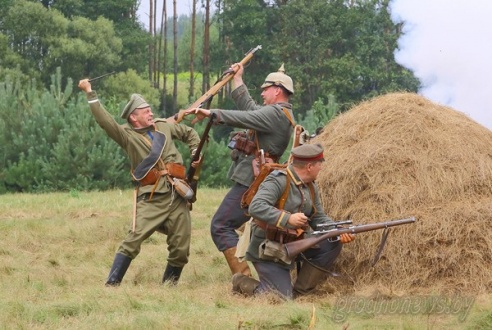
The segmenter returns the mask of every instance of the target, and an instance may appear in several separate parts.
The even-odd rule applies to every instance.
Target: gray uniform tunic
[[[136,223],[135,233],[130,229],[127,236],[117,251],[133,259],[138,255],[142,242],[158,229],[164,232],[167,236],[168,252],[169,250],[168,262],[171,266],[180,267],[184,266],[188,261],[191,232],[191,222],[189,210],[186,201],[177,194],[172,192],[171,186],[166,178],[162,177],[155,188],[151,185],[139,187],[138,191]],[[142,129],[135,129],[129,124],[118,124],[111,114],[107,112],[97,98],[97,94],[93,91],[87,94],[91,110],[98,124],[104,129],[108,136],[124,149],[128,156],[133,169],[149,154],[151,141],[148,132],[152,133],[154,126]],[[167,123],[164,119],[155,119],[155,129],[163,133],[166,137],[166,141],[163,147],[161,159],[166,163],[170,162],[183,164],[183,159],[172,140],[179,140],[187,144],[191,151],[198,146],[200,139],[197,133],[191,128],[184,125]],[[154,197],[149,201],[149,194],[154,190]]]
[[[313,182],[314,190],[314,199],[313,201],[309,187],[301,181],[290,165],[286,171],[273,171],[263,182],[258,190],[249,207],[249,212],[252,217],[280,228],[287,228],[296,229],[287,224],[290,214],[301,212],[307,216],[310,228],[306,229],[307,236],[311,229],[315,229],[320,224],[333,223],[333,220],[326,215],[319,197],[317,184]],[[260,244],[266,239],[265,232],[262,228],[253,223],[252,228],[251,240],[247,251],[246,258],[251,261],[272,262],[263,260],[259,258],[258,251]],[[290,183],[290,188],[288,197],[282,210],[275,207],[278,201],[286,189],[287,177],[290,173],[291,178]],[[278,265],[285,268],[291,268],[294,264],[287,265],[279,260]]]
[[[239,110],[211,110],[211,113],[216,115],[216,123],[239,128],[255,130],[258,140],[260,149],[280,158],[288,146],[293,130],[292,124],[281,108],[286,108],[293,119],[292,106],[288,103],[283,103],[261,106],[257,105],[251,97],[245,85],[241,85],[232,92],[232,97]],[[211,232],[212,238],[220,252],[237,246],[238,238],[235,230],[249,219],[240,205],[242,195],[254,180],[253,167],[252,162],[255,155],[247,155],[239,150],[237,159],[233,160],[227,177],[237,183],[226,195],[211,221]]]
[[[282,228],[289,228],[287,221],[292,213],[303,212],[308,218],[309,228],[306,228],[306,235],[320,224],[333,223],[332,219],[325,215],[319,196],[318,188],[314,182],[314,198],[312,198],[309,187],[302,182],[290,165],[286,171],[274,171],[264,180],[249,207],[249,212],[254,218]],[[272,290],[289,299],[293,297],[293,289],[290,274],[290,270],[296,263],[287,264],[281,261],[264,260],[259,257],[259,246],[266,238],[265,231],[253,222],[251,234],[251,240],[246,255],[246,259],[252,262],[258,274],[260,282],[256,292],[267,292]],[[340,252],[342,245],[338,242],[331,242],[327,240],[320,243],[318,248],[310,248],[302,254],[312,264],[324,269],[328,269]],[[290,188],[288,197],[282,210],[275,207],[285,190],[287,182],[287,175],[290,175]]]
[[[239,110],[211,110],[216,116],[216,123],[244,129],[252,129],[256,131],[260,148],[271,155],[282,156],[288,146],[293,130],[292,124],[281,108],[286,108],[293,119],[292,106],[290,103],[283,103],[261,106],[257,105],[251,97],[245,85],[242,85],[232,92],[232,97],[236,104]],[[228,176],[232,180],[245,186],[249,186],[254,180],[252,161],[255,155],[246,155],[242,152],[239,152],[239,157],[231,165]]]

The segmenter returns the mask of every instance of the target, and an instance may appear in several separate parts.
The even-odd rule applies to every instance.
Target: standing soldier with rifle
[[[328,270],[341,251],[343,243],[351,242],[356,237],[349,233],[342,234],[339,241],[324,240],[315,248],[308,249],[303,252],[303,262],[294,285],[292,286],[290,271],[297,263],[288,257],[285,248],[286,243],[302,239],[306,233],[320,225],[337,226],[325,213],[319,197],[318,187],[315,182],[324,160],[322,146],[318,144],[305,144],[293,149],[291,153],[292,162],[285,171],[275,170],[261,184],[249,207],[249,213],[254,218],[251,230],[251,240],[246,255],[246,259],[252,262],[259,276],[259,281],[239,273],[233,276],[233,291],[249,296],[259,293],[271,291],[277,292],[284,298],[291,299],[296,295],[302,295],[314,290],[316,286],[326,279]]]
[[[154,119],[150,106],[139,94],[133,94],[120,116],[128,122],[122,125],[118,124],[111,114],[107,112],[99,101],[96,92],[92,90],[90,80],[84,79],[79,82],[79,88],[85,92],[93,115],[99,125],[126,153],[130,159],[132,176],[136,186],[134,193],[133,221],[132,228],[116,253],[113,264],[106,283],[107,286],[119,286],[132,260],[139,254],[142,242],[152,235],[156,230],[166,234],[169,254],[162,281],[175,285],[179,279],[183,268],[188,261],[191,233],[191,221],[187,197],[190,198],[190,191],[183,191],[186,168],[182,164],[182,158],[173,141],[179,140],[187,144],[192,152],[198,145],[200,140],[196,131],[185,125],[169,123],[164,119]]]
[[[235,255],[238,238],[236,231],[250,218],[240,206],[241,198],[255,178],[254,171],[257,163],[267,159],[277,163],[288,146],[295,124],[293,120],[292,106],[289,102],[289,98],[294,92],[292,79],[285,72],[283,64],[278,72],[270,73],[266,78],[262,87],[263,106],[256,105],[242,79],[244,68],[242,63],[237,63],[230,68],[237,72],[233,77],[235,88],[231,93],[238,110],[209,110],[201,108],[189,109],[185,114],[196,114],[196,120],[201,120],[212,115],[216,124],[222,124],[247,130],[232,137],[230,145],[232,162],[228,176],[235,184],[226,195],[211,221],[211,232],[212,238],[219,251],[223,252],[232,274],[241,273],[249,277],[251,273],[246,261],[239,262]]]

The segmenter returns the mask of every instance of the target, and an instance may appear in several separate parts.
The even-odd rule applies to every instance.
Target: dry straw
[[[460,112],[434,103],[414,93],[395,93],[382,96],[360,104],[330,122],[315,140],[325,147],[325,163],[318,179],[325,209],[330,216],[337,220],[352,219],[355,225],[416,216],[416,224],[399,226],[392,229],[381,259],[373,268],[371,264],[381,236],[381,231],[359,234],[355,243],[346,245],[337,263],[337,269],[347,276],[341,281],[351,286],[336,285],[341,289],[363,290],[374,286],[395,292],[415,293],[424,291],[428,293],[475,293],[492,291],[492,276],[490,272],[492,261],[492,132]]]

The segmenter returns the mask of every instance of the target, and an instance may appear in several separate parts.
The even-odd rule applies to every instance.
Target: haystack
[[[396,227],[391,230],[381,258],[375,266],[371,265],[381,237],[382,230],[359,234],[355,243],[347,244],[337,262],[337,270],[352,280],[350,288],[357,290],[377,287],[396,292],[457,293],[492,293],[492,157],[492,132],[460,112],[434,103],[414,93],[395,93],[382,96],[360,104],[331,121],[314,141],[324,145],[326,162],[318,180],[326,212],[336,220],[352,219],[355,224],[361,224],[415,217],[416,223]]]

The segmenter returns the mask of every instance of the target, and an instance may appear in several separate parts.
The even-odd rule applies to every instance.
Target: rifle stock
[[[352,234],[369,231],[391,227],[406,224],[415,223],[415,217],[411,217],[405,219],[395,220],[384,222],[353,226],[337,228],[329,230],[319,236],[315,236],[291,242],[284,244],[286,251],[288,257],[294,259],[298,255],[319,243],[327,239],[333,238],[345,233],[352,233]]]
[[[201,96],[192,104],[186,110],[182,110],[178,113],[171,117],[166,120],[169,122],[174,122],[179,123],[183,119],[185,111],[191,109],[199,107],[204,104],[209,103],[213,97],[218,93],[223,86],[224,86],[233,78],[237,71],[237,68],[232,68],[232,67],[223,73],[219,79],[206,93]],[[256,51],[262,48],[262,45],[258,45],[254,48],[253,48],[246,53],[244,58],[239,62],[243,65],[247,64],[251,60],[253,56]]]
[[[199,177],[197,171],[201,166],[202,161],[203,163],[203,157],[200,162],[199,166],[196,168],[192,166],[192,163],[198,161],[200,157],[202,150],[205,144],[209,138],[209,132],[212,126],[215,116],[213,113],[210,117],[206,127],[201,137],[199,145],[196,149],[194,154],[191,158],[190,166],[189,166],[186,179],[188,183],[192,189],[194,193],[194,197],[191,202],[196,201],[196,197],[197,187]]]

